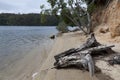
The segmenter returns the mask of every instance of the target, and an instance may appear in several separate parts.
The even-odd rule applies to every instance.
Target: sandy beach
[[[52,68],[55,61],[54,58],[55,55],[60,53],[71,48],[79,47],[80,45],[86,41],[87,38],[88,37],[83,34],[79,32],[74,32],[69,33],[66,33],[61,36],[56,38],[55,43],[51,51],[48,56],[48,57],[43,63],[43,64],[39,70],[39,73],[35,76],[34,80],[91,80],[89,73],[90,72],[84,71],[82,71],[78,69],[59,69],[61,70],[54,69],[50,69]],[[94,80],[120,80],[120,79],[119,75],[120,77],[119,70],[120,70],[119,66],[110,66],[105,62],[101,60],[98,60],[96,63],[96,65],[100,68],[102,72],[100,73],[96,73],[93,79]],[[113,50],[118,51],[119,45],[118,43],[115,43],[115,41],[108,38],[103,39],[103,37],[107,36],[110,34],[108,33],[103,36],[99,34],[98,36],[96,32],[96,38],[100,43],[105,44],[113,44],[117,47],[113,48]]]
[[[7,3],[3,1],[2,6],[4,9],[1,8],[2,10],[0,18],[1,23],[0,32],[0,80],[120,80],[120,65],[116,64],[120,62],[119,61],[114,65],[109,65],[108,60],[116,55],[120,55],[120,0],[86,0],[84,1],[80,0],[73,2],[69,1],[59,0],[61,1],[53,0],[47,0],[48,4],[52,9],[48,10],[46,4],[43,3],[45,2],[38,2],[44,4],[44,5],[41,5],[41,10],[38,10],[40,14],[33,12],[37,12],[35,10],[31,13],[29,13],[29,8],[31,8],[30,11],[31,12],[32,8],[29,6],[33,6],[28,2],[33,3],[30,1],[25,3],[25,1],[24,1],[20,3],[25,5],[16,5],[17,2],[13,1],[7,2]],[[111,49],[116,53],[106,54],[105,55],[103,50],[102,53],[104,54],[101,56],[94,57],[94,62],[90,61],[92,62],[86,66],[89,66],[95,62],[95,68],[101,69],[92,76],[90,76],[89,72],[85,70],[81,70],[78,68],[69,68],[55,69],[54,66],[55,61],[54,56],[72,48],[78,48],[84,43],[85,43],[88,38],[90,34],[88,35],[84,33],[89,33],[89,29],[91,33],[94,32],[97,41],[102,44],[105,45],[111,45],[116,46]],[[70,26],[74,26],[79,27],[79,31],[78,29],[72,30],[68,30],[66,29]],[[74,61],[73,57],[76,59],[72,54],[72,60],[70,59],[69,61]],[[23,9],[17,13],[17,11],[16,13],[17,9]],[[86,58],[84,58],[86,62],[90,60],[85,57]],[[54,18],[58,15],[59,20],[56,19],[58,18]],[[62,34],[58,35],[58,30]],[[81,54],[79,58],[78,56],[77,60],[81,58]],[[56,15],[52,15],[52,13],[56,13]],[[42,14],[45,13],[44,15],[40,16],[41,13]],[[69,31],[65,34],[64,31]],[[110,51],[104,51],[106,52],[110,53]],[[13,9],[12,13],[9,12]],[[83,51],[83,53],[87,52],[88,53],[87,51]],[[25,8],[26,6],[26,10],[22,8]],[[40,6],[37,7],[40,9]],[[50,26],[50,25],[54,25],[55,26]],[[84,30],[84,28],[88,28]],[[83,32],[81,32],[82,30],[83,28]],[[87,1],[87,3],[84,2]],[[46,7],[44,7],[45,4]],[[23,10],[22,14],[21,12]],[[41,1],[43,0],[38,0]],[[86,4],[86,9],[85,7]],[[8,5],[8,10],[7,8]],[[64,60],[65,62],[65,57]]]

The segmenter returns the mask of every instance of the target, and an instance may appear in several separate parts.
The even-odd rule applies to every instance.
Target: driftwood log
[[[102,45],[98,42],[97,41],[95,38],[94,34],[92,33],[90,37],[90,38],[87,39],[86,43],[84,43],[84,44],[79,47],[81,48],[73,48],[59,54],[55,56],[54,57],[56,61],[60,59],[58,58],[64,57],[64,56],[73,54],[77,52],[79,52],[86,49],[99,46]]]
[[[91,34],[90,38],[87,39],[86,43],[84,43],[84,44],[79,47],[81,48],[73,48],[59,54],[54,56],[54,57],[56,61],[54,64],[55,67],[58,68],[63,68],[72,66],[76,66],[80,68],[80,69],[84,69],[89,71],[90,73],[91,78],[94,74],[95,70],[95,63],[93,59],[94,56],[96,55],[100,56],[98,55],[101,55],[101,53],[110,54],[108,53],[113,52],[111,48],[115,46],[113,45],[109,46],[103,45],[98,42],[97,41],[94,35],[95,34]]]
[[[120,55],[116,55],[114,56],[109,60],[108,61],[110,65],[119,64],[120,66]]]

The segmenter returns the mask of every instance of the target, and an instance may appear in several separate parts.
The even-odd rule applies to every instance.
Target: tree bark
[[[55,67],[58,68],[63,68],[72,66],[76,66],[80,68],[81,69],[85,68],[84,69],[89,71],[90,73],[91,78],[94,74],[95,70],[95,66],[94,61],[92,57],[94,57],[94,55],[98,55],[97,56],[101,55],[101,53],[108,54],[114,51],[110,48],[114,47],[114,45],[110,45],[110,46],[103,45],[98,42],[97,41],[93,33],[92,33],[90,38],[87,39],[86,43],[84,43],[84,44],[79,47],[81,48],[73,48],[59,54],[54,56],[54,57],[56,61],[54,64]]]
[[[92,33],[90,37],[91,38],[88,38],[86,42],[82,45],[81,44],[80,48],[73,48],[59,54],[54,56],[55,60],[59,60],[59,58],[69,55],[73,54],[86,49],[97,46],[98,46],[102,45],[98,42],[97,41],[93,33]]]

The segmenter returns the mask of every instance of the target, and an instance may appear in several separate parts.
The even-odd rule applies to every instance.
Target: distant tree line
[[[58,25],[59,20],[54,16],[52,15],[46,15],[46,21],[43,23],[41,20],[41,16],[42,15],[33,13],[27,14],[20,14],[6,13],[1,13],[0,16],[0,25],[4,26],[2,25],[9,26],[7,25],[14,26],[54,26]]]

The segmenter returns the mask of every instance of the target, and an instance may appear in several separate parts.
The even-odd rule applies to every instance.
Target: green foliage
[[[41,4],[40,9],[42,9],[46,6],[42,5]]]
[[[61,13],[61,17],[63,21],[67,24],[70,24],[70,20],[67,16],[69,16],[71,16],[70,11],[69,9],[65,8],[63,9],[62,9]],[[66,13],[67,15],[66,17]]]
[[[15,14],[5,13],[1,13],[0,16],[0,25],[4,25],[19,26],[56,26],[57,25],[59,21],[55,16],[51,15],[45,15],[44,14],[44,18],[42,22],[41,19],[42,17],[43,19],[43,17],[40,16],[40,14],[31,14],[33,13],[29,14]]]
[[[60,22],[56,28],[57,30],[63,33],[70,31],[68,30],[67,25],[65,22],[64,22]]]
[[[51,9],[48,10],[51,10],[51,13],[48,13],[54,15],[60,20],[59,26],[58,24],[57,28],[58,30],[63,32],[67,32],[68,31],[67,26],[68,25],[74,26],[72,25],[74,25],[73,22],[70,21],[70,17],[69,19],[68,16],[72,16],[71,15],[69,8],[67,8],[67,3],[68,5],[67,1],[66,3],[65,0],[47,0],[47,2],[51,5]],[[46,11],[45,7],[44,9],[42,9],[41,13],[47,14],[46,13],[45,9]],[[69,3],[73,3],[69,1],[73,1],[72,0],[68,0],[69,2]],[[46,18],[40,18],[44,20]],[[58,16],[58,14],[59,14],[59,15]],[[67,16],[66,15],[67,13]],[[44,17],[44,16],[43,15],[43,17]],[[41,21],[42,21],[42,20],[41,19]],[[66,26],[66,24],[67,24],[67,25]]]
[[[58,0],[47,0],[48,3],[50,3],[52,8],[56,5],[56,1]]]
[[[91,13],[95,11],[98,7],[105,7],[113,0],[94,0],[94,2],[88,6],[88,12]],[[91,0],[86,0],[89,1]]]
[[[45,14],[41,14],[41,23],[43,23],[43,25],[46,21],[46,15]]]
[[[97,8],[96,4],[92,3],[94,4],[89,5],[88,10],[89,13],[91,13]]]
[[[93,2],[97,5],[95,6],[104,6],[108,4],[109,4],[109,2],[113,1],[111,0],[96,0]]]
[[[87,27],[90,27],[91,22],[89,14],[87,10],[88,9],[86,9],[80,6],[84,4],[85,6],[87,2],[88,3],[89,3],[93,0],[81,0],[84,2],[79,2],[79,0],[47,0],[48,2],[51,6],[50,11],[51,9],[51,14],[57,16],[55,15],[59,15],[59,18],[62,23],[63,26],[65,27],[67,27],[66,25],[64,26],[63,23],[63,22],[69,26],[74,26],[74,25],[79,27],[84,33],[90,33],[89,30],[90,32],[90,28]],[[89,9],[89,12],[92,12],[94,7],[92,4]],[[46,12],[45,9],[42,9],[43,14],[44,13]],[[85,26],[81,23],[83,23],[83,20],[86,27],[82,27],[80,26]],[[88,31],[88,32],[84,30],[84,28],[89,28],[87,29]],[[67,28],[63,28],[61,29],[65,29]],[[88,20],[85,20],[86,19]],[[60,24],[61,26],[61,23]]]
[[[82,26],[86,26],[88,22],[87,17],[88,16],[82,16],[80,21]]]

